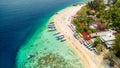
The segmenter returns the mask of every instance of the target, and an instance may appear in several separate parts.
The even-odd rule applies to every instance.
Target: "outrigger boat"
[[[64,38],[64,36],[59,36],[61,37],[57,37],[60,39]]]
[[[48,26],[48,28],[55,28],[55,26]]]
[[[54,26],[54,24],[48,24],[48,26]]]
[[[56,32],[54,35],[60,34],[60,32]]]
[[[50,24],[49,23],[48,28],[51,27],[55,27],[54,24]]]
[[[64,38],[60,40],[62,41],[61,42],[65,41],[67,39]]]
[[[58,37],[63,36],[65,36],[63,34],[59,34]]]
[[[48,27],[55,26],[53,25],[55,24],[52,23],[48,24]]]
[[[55,28],[50,28],[49,31],[55,31],[57,29]]]
[[[31,54],[26,57],[29,59],[31,58],[34,57],[34,54]]]

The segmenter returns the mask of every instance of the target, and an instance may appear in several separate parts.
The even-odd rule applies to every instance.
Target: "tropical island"
[[[76,52],[81,59],[83,63],[85,68],[105,68],[109,66],[115,68],[119,68],[120,66],[120,41],[119,43],[120,37],[120,25],[119,27],[120,21],[120,0],[94,0],[85,4],[79,5],[74,5],[65,9],[61,11],[56,13],[52,18],[51,22],[52,22],[49,26],[52,24],[53,26],[49,27],[53,29],[51,30],[56,30],[63,34],[66,39],[65,39]],[[55,28],[54,26],[55,25]]]
[[[86,6],[82,7],[82,9],[80,11],[79,10],[75,19],[73,19],[73,23],[76,27],[76,30],[79,35],[80,33],[80,36],[86,40],[87,40],[87,43],[88,43],[94,47],[95,47],[97,51],[95,52],[99,55],[101,55],[105,58],[102,59],[108,59],[110,61],[109,65],[113,67],[115,66],[119,66],[120,64],[120,46],[119,42],[120,38],[120,25],[119,27],[120,21],[120,12],[119,14],[120,10],[119,8],[120,6],[120,0],[107,0],[105,3],[104,0],[93,0],[95,1],[88,2],[88,4]],[[84,44],[86,43],[83,44],[87,46],[89,44]]]

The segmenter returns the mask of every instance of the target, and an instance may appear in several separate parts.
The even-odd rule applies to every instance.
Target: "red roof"
[[[81,32],[84,37],[88,40],[92,39],[90,38],[92,37],[88,34],[90,33],[85,32]]]
[[[80,26],[84,26],[84,23],[82,22],[80,22]]]
[[[105,29],[105,24],[101,24],[103,23],[99,24],[98,25],[98,29],[103,30]]]

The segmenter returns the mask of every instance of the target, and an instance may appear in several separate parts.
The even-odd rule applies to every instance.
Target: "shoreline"
[[[80,59],[82,62],[84,67],[87,68],[105,68],[103,64],[102,66],[102,59],[103,61],[102,57],[97,55],[91,51],[90,51],[81,44],[80,44],[78,40],[73,37],[73,33],[74,33],[69,27],[68,25],[71,25],[72,16],[76,15],[76,14],[81,8],[81,7],[85,6],[85,4],[81,4],[83,5],[71,6],[66,8],[56,13],[59,13],[54,15],[53,15],[51,19],[50,20],[52,23],[53,21],[56,27],[57,31],[62,32],[60,33],[64,34],[65,37],[67,42],[71,45],[69,46],[72,47],[77,54],[80,58]]]

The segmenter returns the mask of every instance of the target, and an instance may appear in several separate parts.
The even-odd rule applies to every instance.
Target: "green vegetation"
[[[110,5],[111,6],[106,6],[106,8],[104,10],[102,9],[99,10],[97,16],[99,18],[106,23],[106,27],[109,28],[110,28],[109,25],[112,24],[110,25],[116,29],[116,30],[120,30],[120,25],[119,27],[120,21],[120,0],[117,0],[115,3]]]
[[[120,57],[120,33],[116,38],[115,42],[113,46],[113,50],[115,55],[119,57]]]
[[[82,9],[77,13],[77,17],[73,20],[74,25],[76,25],[76,31],[78,32],[82,32],[84,31],[90,33],[88,34],[96,32],[97,29],[95,29],[89,28],[89,24],[91,24],[91,22],[95,22],[96,24],[100,24],[100,23],[104,24],[106,29],[107,29],[111,28],[115,30],[119,33],[120,33],[120,0],[108,0],[108,3],[106,4],[105,5],[104,0],[94,0],[90,2],[88,2],[88,4],[86,6],[82,7]],[[113,50],[111,51],[113,51],[112,55],[117,55],[115,56],[120,57],[120,34],[116,37],[115,42],[113,46]],[[95,40],[94,45],[98,51],[101,51],[101,49],[105,48],[103,44],[102,46],[102,42],[98,36]],[[114,62],[110,63],[111,65],[115,63],[112,63]],[[82,22],[82,26],[81,24]],[[110,59],[111,61],[111,58]]]
[[[87,17],[88,14],[93,14],[88,12],[90,12],[90,11],[85,5],[84,8],[83,6],[81,10],[77,12],[77,16],[74,20],[73,18],[73,22],[76,27],[76,31],[79,32],[83,32],[84,31],[90,33],[95,32],[95,30],[88,27],[89,23],[93,21],[93,20],[91,17]],[[80,24],[81,22],[82,26]]]
[[[86,16],[86,10],[89,9],[85,6],[81,8],[80,11],[77,12],[78,17],[81,16]]]
[[[84,10],[84,13],[86,10],[86,14],[88,15],[97,15],[95,16],[101,20],[101,21],[105,23],[107,29],[108,28],[112,28],[110,26],[114,27],[116,30],[119,30],[120,30],[120,25],[119,27],[120,21],[120,0],[112,0],[113,2],[113,4],[108,5],[103,3],[105,2],[102,0],[94,0],[90,2],[88,2],[87,8],[88,9]],[[95,12],[96,13],[92,14],[90,10],[95,10]],[[109,3],[111,0],[108,0]],[[119,33],[120,31],[118,31]]]
[[[94,0],[90,2],[88,2],[88,5],[91,10],[92,9],[99,11],[104,9],[105,7],[104,1],[102,0]]]
[[[107,48],[102,44],[98,44],[96,47],[96,48],[98,51],[100,55],[102,52],[105,52],[103,51]]]
[[[73,21],[75,25],[79,27],[79,23],[78,19],[74,19]]]
[[[98,37],[97,36],[94,43],[94,47],[95,47],[102,43],[101,39]]]

